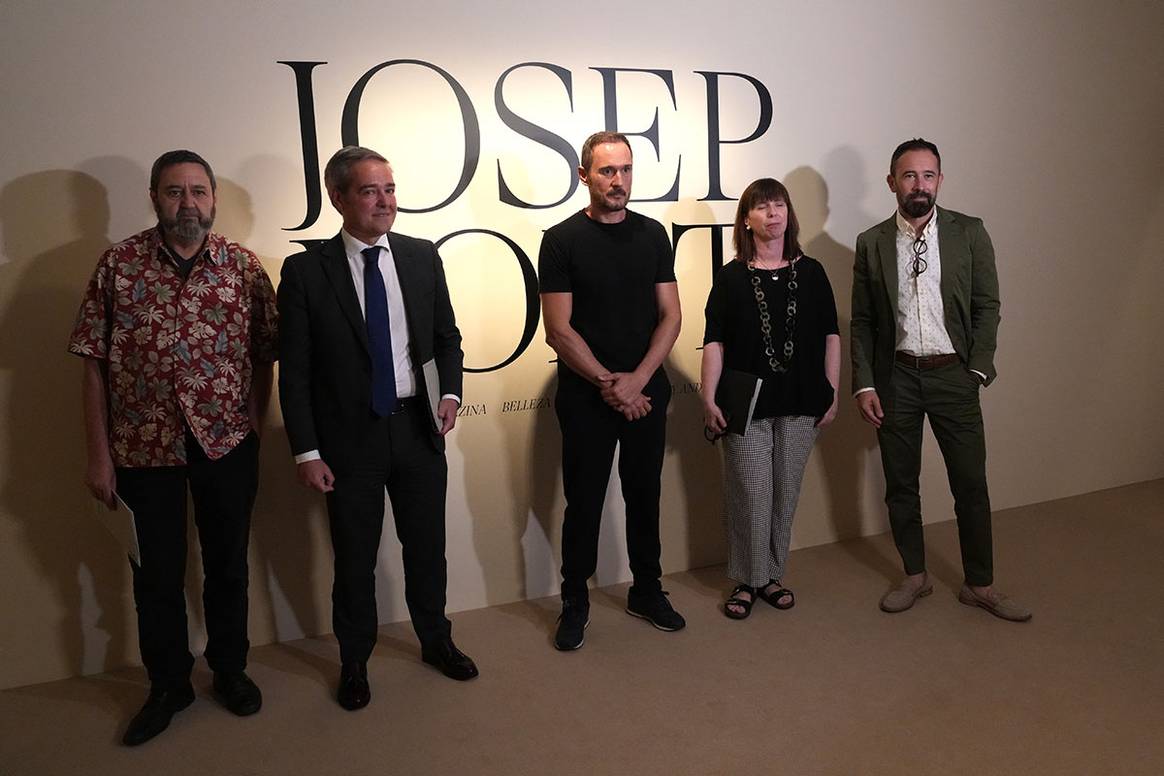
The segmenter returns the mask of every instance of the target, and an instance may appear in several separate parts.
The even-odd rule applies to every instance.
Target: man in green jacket
[[[854,395],[862,417],[877,429],[886,483],[886,500],[894,539],[903,561],[906,579],[883,596],[880,605],[885,612],[902,612],[933,590],[926,572],[919,487],[923,423],[927,416],[944,458],[955,503],[964,574],[959,601],[1013,621],[1028,621],[1032,613],[993,589],[991,514],[985,467],[985,439],[978,391],[996,378],[994,359],[1000,305],[993,247],[980,219],[935,206],[943,176],[937,146],[921,138],[903,142],[894,152],[887,181],[899,204],[895,215],[859,235],[856,246],[851,321],[851,347]]]

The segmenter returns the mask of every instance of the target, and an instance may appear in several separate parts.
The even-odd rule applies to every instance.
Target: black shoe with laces
[[[564,599],[554,642],[556,649],[563,651],[569,651],[576,650],[584,644],[584,633],[589,621],[589,603],[569,599]]]
[[[661,590],[645,593],[637,593],[632,589],[628,594],[626,612],[631,615],[646,620],[658,629],[669,632],[677,631],[683,629],[686,624],[685,619],[673,609],[667,597],[669,593]]]

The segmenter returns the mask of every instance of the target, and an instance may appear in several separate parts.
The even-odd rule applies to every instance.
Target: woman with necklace
[[[819,430],[835,419],[840,365],[840,342],[835,303],[831,287],[821,263],[801,253],[795,212],[787,189],[776,179],[764,178],[750,183],[739,200],[733,234],[735,259],[716,273],[705,311],[706,321],[701,377],[706,431],[724,440],[724,516],[729,547],[728,576],[738,583],[724,604],[724,614],[733,619],[747,618],[757,597],[779,609],[791,609],[796,599],[783,582],[793,519],[805,466]],[[760,384],[743,434],[727,432],[726,398],[716,392],[729,376],[732,383]]]

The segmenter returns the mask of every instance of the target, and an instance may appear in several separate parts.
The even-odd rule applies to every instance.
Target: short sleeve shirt
[[[665,230],[659,222],[630,211],[622,222],[610,224],[596,221],[581,211],[546,231],[539,254],[539,285],[541,293],[572,293],[571,326],[583,339],[601,364],[610,371],[624,372],[636,369],[649,348],[651,336],[658,324],[657,284],[675,282],[673,251]]]
[[[111,453],[115,465],[123,467],[154,467],[186,464],[185,427],[189,428],[209,459],[220,458],[240,443],[251,430],[247,411],[253,366],[274,362],[277,352],[277,311],[272,283],[254,253],[212,232],[185,281],[156,227],[140,233],[110,248],[101,258],[87,288],[68,347],[69,353],[106,361]]]

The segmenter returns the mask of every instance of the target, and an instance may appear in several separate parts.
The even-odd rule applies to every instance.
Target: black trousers
[[[604,402],[596,387],[568,375],[561,376],[554,406],[562,431],[562,467],[566,503],[562,540],[562,599],[588,600],[587,580],[596,572],[600,522],[616,446],[619,450],[618,467],[625,505],[627,547],[635,592],[648,593],[661,590],[659,522],[660,479],[665,449],[666,413],[672,390],[665,373],[660,369],[652,377],[643,392],[652,399],[652,410],[646,417],[630,422]]]
[[[251,513],[257,492],[259,440],[253,432],[233,450],[218,460],[209,460],[191,434],[186,435],[187,462],[186,466],[136,468],[120,467],[116,470],[117,492],[134,513],[142,562],[140,567],[131,562],[141,656],[152,685],[159,687],[179,686],[188,683],[194,659],[190,652],[184,587],[187,552],[187,487],[194,505],[194,517],[200,543],[204,577],[203,600],[208,641],[205,656],[211,669],[217,672],[243,671],[247,662],[248,571],[247,556]]]
[[[979,381],[959,362],[925,371],[897,363],[889,389],[878,391],[885,415],[878,435],[886,483],[886,501],[893,535],[907,575],[926,571],[919,483],[923,434],[923,418],[927,416],[945,462],[954,501],[965,583],[976,586],[989,586],[993,580],[991,510],[986,477],[986,446],[979,396]]]
[[[402,550],[406,601],[415,632],[423,646],[451,636],[451,624],[445,616],[447,573],[445,553],[445,502],[447,470],[445,455],[431,444],[431,421],[423,399],[405,400],[399,413],[372,421],[351,460],[358,462],[332,473],[337,477],[327,499],[334,557],[333,624],[343,662],[366,662],[377,640],[378,619],[375,592],[375,572],[384,516],[384,494],[387,489]]]

